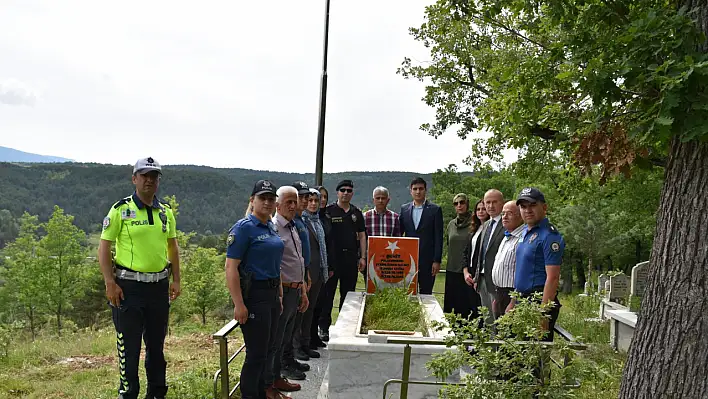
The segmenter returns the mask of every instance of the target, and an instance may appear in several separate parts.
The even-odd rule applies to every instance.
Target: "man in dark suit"
[[[505,230],[501,223],[501,212],[504,204],[503,195],[499,190],[493,189],[486,192],[484,196],[484,204],[490,219],[482,225],[482,231],[479,237],[479,241],[476,246],[476,251],[480,251],[476,254],[477,261],[476,270],[474,281],[477,291],[480,294],[482,305],[489,309],[489,316],[486,323],[492,324],[494,320],[493,312],[494,308],[494,298],[496,290],[492,280],[492,271],[496,254],[503,239]]]
[[[443,217],[441,208],[437,205],[430,202],[426,199],[427,185],[424,179],[417,177],[410,183],[410,189],[413,201],[402,206],[399,216],[401,230],[404,236],[419,238],[418,276],[419,294],[432,294],[435,277],[440,270],[443,245]]]

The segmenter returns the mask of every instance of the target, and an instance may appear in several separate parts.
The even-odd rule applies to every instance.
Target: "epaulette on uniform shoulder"
[[[163,200],[159,200],[160,204],[164,205],[165,206],[169,209],[171,209],[171,205],[168,202]]]
[[[114,204],[113,207],[115,209],[119,208],[121,205],[126,204],[132,201],[132,196],[129,196],[122,199]]]
[[[554,232],[558,232],[557,228],[552,224],[549,223],[548,228],[549,226],[550,231],[556,233]]]

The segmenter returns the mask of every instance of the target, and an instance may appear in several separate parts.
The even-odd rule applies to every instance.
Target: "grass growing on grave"
[[[405,289],[399,288],[387,288],[379,292],[366,298],[362,328],[362,333],[366,333],[370,330],[401,331],[415,331],[424,332],[426,328],[424,319],[422,306],[416,297],[408,295]]]

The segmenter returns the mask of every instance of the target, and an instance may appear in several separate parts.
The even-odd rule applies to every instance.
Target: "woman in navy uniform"
[[[230,230],[227,241],[227,250],[225,267],[227,284],[234,304],[234,319],[238,321],[241,327],[246,347],[246,358],[241,371],[240,380],[241,397],[244,399],[281,398],[281,394],[272,386],[273,382],[272,368],[274,352],[270,350],[282,308],[282,290],[280,282],[280,266],[284,245],[277,233],[271,219],[275,206],[276,194],[276,186],[267,180],[259,180],[254,186],[245,217],[237,222]]]

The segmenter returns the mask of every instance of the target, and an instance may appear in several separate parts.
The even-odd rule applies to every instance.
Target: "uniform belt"
[[[169,276],[169,269],[166,269],[160,272],[154,273],[145,273],[133,271],[125,269],[116,269],[115,274],[116,278],[126,280],[136,281],[140,282],[149,283],[153,283],[161,281]]]
[[[303,282],[283,282],[281,283],[283,287],[290,288],[294,289],[299,287],[302,283]]]
[[[266,280],[252,280],[252,285],[253,287],[262,288],[277,288],[280,283],[279,279],[270,279]]]

